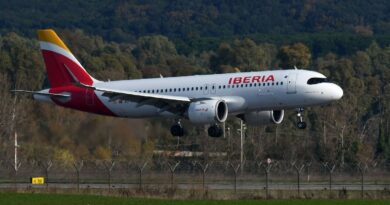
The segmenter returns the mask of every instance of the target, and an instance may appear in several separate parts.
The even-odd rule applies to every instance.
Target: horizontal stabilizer
[[[56,93],[52,93],[37,91],[21,90],[11,90],[11,92],[18,93],[23,93],[37,95],[51,96],[55,97],[59,97],[68,98],[72,96],[70,94]]]

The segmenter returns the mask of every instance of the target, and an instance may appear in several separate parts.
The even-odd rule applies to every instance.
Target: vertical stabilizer
[[[44,60],[48,76],[50,87],[59,87],[69,85],[75,83],[75,79],[80,82],[86,85],[92,85],[96,80],[91,76],[88,73],[74,56],[69,49],[53,30],[49,29],[45,29],[43,30],[38,30],[38,36],[40,47]]]

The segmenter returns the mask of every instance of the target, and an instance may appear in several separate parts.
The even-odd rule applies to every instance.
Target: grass
[[[47,194],[37,194],[15,193],[0,193],[0,205],[64,205],[62,204],[71,205],[107,205],[111,204],[120,205],[124,204],[129,205],[180,205],[184,204],[189,205],[229,205],[231,204],[238,205],[307,205],[311,204],[316,205],[386,205],[390,204],[390,200],[179,200],[157,199],[130,198],[102,196],[84,195]]]

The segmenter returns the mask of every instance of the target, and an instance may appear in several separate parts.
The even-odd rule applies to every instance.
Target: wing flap
[[[159,112],[161,113],[167,111],[179,115],[183,115],[186,109],[193,99],[188,97],[178,96],[165,95],[145,93],[130,91],[119,90],[106,88],[96,87],[83,84],[79,82],[75,85],[88,89],[91,89],[97,91],[103,92],[102,96],[108,97],[112,101],[118,101],[116,100],[125,101],[129,101],[138,103],[137,108],[145,105],[149,105],[154,106],[160,109]]]

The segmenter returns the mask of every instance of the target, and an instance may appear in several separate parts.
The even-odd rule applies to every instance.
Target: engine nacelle
[[[223,122],[227,119],[228,113],[228,107],[226,103],[224,101],[220,100],[203,100],[205,101],[200,101],[191,103],[188,109],[188,118],[192,123],[201,124],[211,124],[216,123]]]
[[[245,113],[243,117],[246,124],[254,126],[264,125],[271,124],[279,124],[283,121],[284,115],[284,110],[272,110],[270,111],[256,111],[248,113]]]

